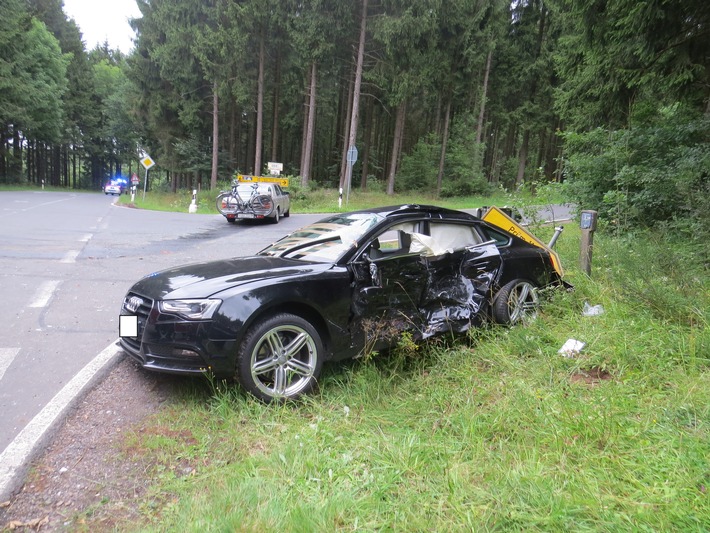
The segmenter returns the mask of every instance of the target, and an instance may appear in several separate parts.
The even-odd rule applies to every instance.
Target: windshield
[[[357,246],[358,242],[367,231],[382,220],[382,216],[372,213],[346,213],[332,216],[300,229],[278,241],[260,252],[260,254],[293,258],[319,262],[335,262],[345,253],[352,248]]]

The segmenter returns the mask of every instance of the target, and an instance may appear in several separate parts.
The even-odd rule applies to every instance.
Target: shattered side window
[[[425,255],[439,255],[445,253],[472,247],[481,243],[482,239],[472,226],[460,224],[452,224],[438,223],[432,222],[429,228],[430,229],[428,238],[421,236],[416,236],[421,248],[419,251]]]

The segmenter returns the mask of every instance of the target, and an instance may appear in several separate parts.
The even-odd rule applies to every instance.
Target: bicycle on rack
[[[260,182],[256,183],[242,179],[234,180],[231,191],[222,191],[216,200],[218,211],[231,223],[238,219],[267,219],[274,223],[278,223],[281,217],[288,217],[290,213],[290,200],[288,192],[283,191],[278,183],[272,182],[266,182],[264,178],[260,178]]]
[[[217,209],[229,222],[233,222],[238,218],[259,218],[257,210],[262,207],[262,203],[259,199],[258,184],[255,183],[249,186],[251,190],[250,196],[245,200],[241,195],[239,191],[240,182],[234,179],[230,191],[221,191],[216,200],[216,205]],[[244,185],[241,190],[244,192]]]

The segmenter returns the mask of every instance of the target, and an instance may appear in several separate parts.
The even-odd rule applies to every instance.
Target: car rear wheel
[[[275,214],[272,220],[273,223],[276,224],[279,222],[280,218],[280,210],[277,206],[275,213]]]
[[[530,282],[518,279],[510,282],[500,289],[493,301],[492,308],[492,314],[493,318],[497,323],[509,325],[528,322],[536,318],[539,305],[537,290]]]
[[[296,398],[311,391],[316,384],[323,364],[323,344],[315,327],[301,317],[286,313],[281,313],[267,318],[255,324],[248,332],[239,350],[237,364],[237,379],[248,392],[264,402],[283,401]]]

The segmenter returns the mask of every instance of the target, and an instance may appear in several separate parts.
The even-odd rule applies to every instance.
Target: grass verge
[[[353,190],[348,197],[343,197],[341,207],[338,206],[338,193],[337,189],[315,188],[304,189],[296,184],[295,178],[292,177],[290,190],[292,213],[324,213],[353,211],[371,207],[410,203],[419,204],[431,204],[456,209],[474,208],[486,205],[496,205],[501,206],[511,204],[514,198],[517,206],[527,198],[518,194],[514,196],[501,190],[492,196],[480,196],[457,198],[438,198],[417,192],[388,195],[383,191],[375,189],[365,191]],[[183,190],[175,193],[162,191],[148,191],[144,199],[142,191],[138,191],[133,202],[128,194],[121,196],[119,202],[123,204],[131,204],[138,208],[165,211],[179,211],[188,212],[192,199],[192,191]],[[217,214],[215,200],[220,190],[229,190],[229,184],[221,183],[217,191],[203,190],[196,194],[197,213],[208,214]],[[535,199],[531,196],[526,201],[534,203]]]
[[[475,329],[462,339],[442,338],[417,347],[405,342],[390,355],[326,367],[319,392],[296,405],[265,406],[249,398],[233,385],[189,380],[174,404],[123,440],[121,451],[127,460],[149,463],[153,486],[143,501],[143,524],[118,524],[118,529],[149,531],[463,531],[707,531],[710,526],[710,327],[710,293],[706,266],[694,264],[682,247],[644,235],[620,240],[597,234],[592,278],[577,271],[579,232],[571,228],[557,244],[575,291],[548,293],[541,317],[528,327]],[[587,342],[576,357],[564,357],[557,352],[569,337]],[[603,315],[583,316],[584,302],[604,307]]]

